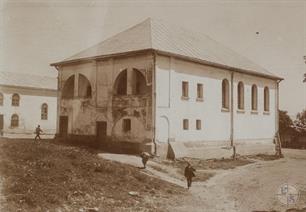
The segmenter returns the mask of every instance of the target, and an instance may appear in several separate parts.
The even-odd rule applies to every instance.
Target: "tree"
[[[293,125],[293,121],[292,120],[287,113],[287,111],[285,111],[279,110],[279,130],[280,134],[282,134]]]

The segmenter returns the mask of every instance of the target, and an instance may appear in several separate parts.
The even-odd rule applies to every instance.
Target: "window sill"
[[[251,114],[253,114],[257,115],[258,113],[258,111],[254,110],[253,111],[252,109]]]
[[[263,115],[270,115],[270,112],[269,111],[265,111],[264,110]]]
[[[189,97],[183,96],[180,98],[183,100],[189,100]]]
[[[221,108],[221,112],[229,112],[230,111],[229,108]]]
[[[202,98],[197,98],[196,101],[199,102],[203,102],[205,100]]]
[[[245,110],[243,109],[238,109],[237,112],[238,113],[244,114],[245,112]]]

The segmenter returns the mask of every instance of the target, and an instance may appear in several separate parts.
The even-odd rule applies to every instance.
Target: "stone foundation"
[[[183,142],[176,141],[172,142],[169,142],[169,144],[161,144],[157,145],[157,152],[160,157],[172,159],[177,158],[189,157],[205,159],[220,158],[230,158],[233,154],[233,149],[230,145],[230,141],[205,141],[187,142]],[[275,154],[275,146],[272,139],[259,139],[257,140],[239,140],[234,143],[236,147],[236,154],[243,155],[266,154]]]

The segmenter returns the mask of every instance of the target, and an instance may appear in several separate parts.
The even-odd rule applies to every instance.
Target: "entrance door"
[[[3,135],[4,122],[4,118],[3,114],[0,114],[0,135]]]
[[[68,133],[68,116],[60,116],[59,128],[59,132],[60,136],[66,136]]]
[[[96,122],[96,134],[98,142],[105,142],[107,133],[107,122],[103,121],[100,121]]]

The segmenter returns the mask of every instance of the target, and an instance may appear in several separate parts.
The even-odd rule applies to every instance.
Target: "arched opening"
[[[238,85],[238,109],[239,109],[243,110],[244,108],[244,86],[243,82],[239,82]]]
[[[123,70],[118,76],[115,81],[114,88],[114,94],[119,95],[126,95],[127,93],[127,70]]]
[[[84,75],[80,74],[79,73],[78,84],[78,97],[83,98],[91,98],[92,94],[92,90],[91,85],[89,81]]]
[[[66,81],[63,88],[62,93],[62,98],[65,99],[70,99],[74,97],[74,86],[75,76],[73,75],[74,76],[70,76]]]
[[[265,112],[269,111],[269,89],[270,88],[266,87],[264,89],[264,111],[267,111]]]
[[[257,95],[257,87],[254,83],[254,85],[252,85],[252,97],[251,102],[253,112],[254,111],[256,111],[258,106]]]
[[[229,109],[229,83],[227,79],[223,79],[222,84],[222,108],[227,109]]]
[[[4,101],[4,97],[2,93],[0,93],[0,105],[2,106]]]
[[[42,103],[41,110],[41,120],[47,120],[48,118],[48,106],[45,102],[43,105]]]
[[[19,125],[19,118],[17,114],[13,114],[11,117],[11,127],[18,127]]]
[[[12,95],[12,106],[19,106],[20,104],[20,96],[19,95],[15,93],[15,94]]]
[[[132,84],[133,88],[132,90],[132,94],[138,95],[145,94],[147,91],[146,80],[142,73],[136,69],[133,69],[133,77]]]

